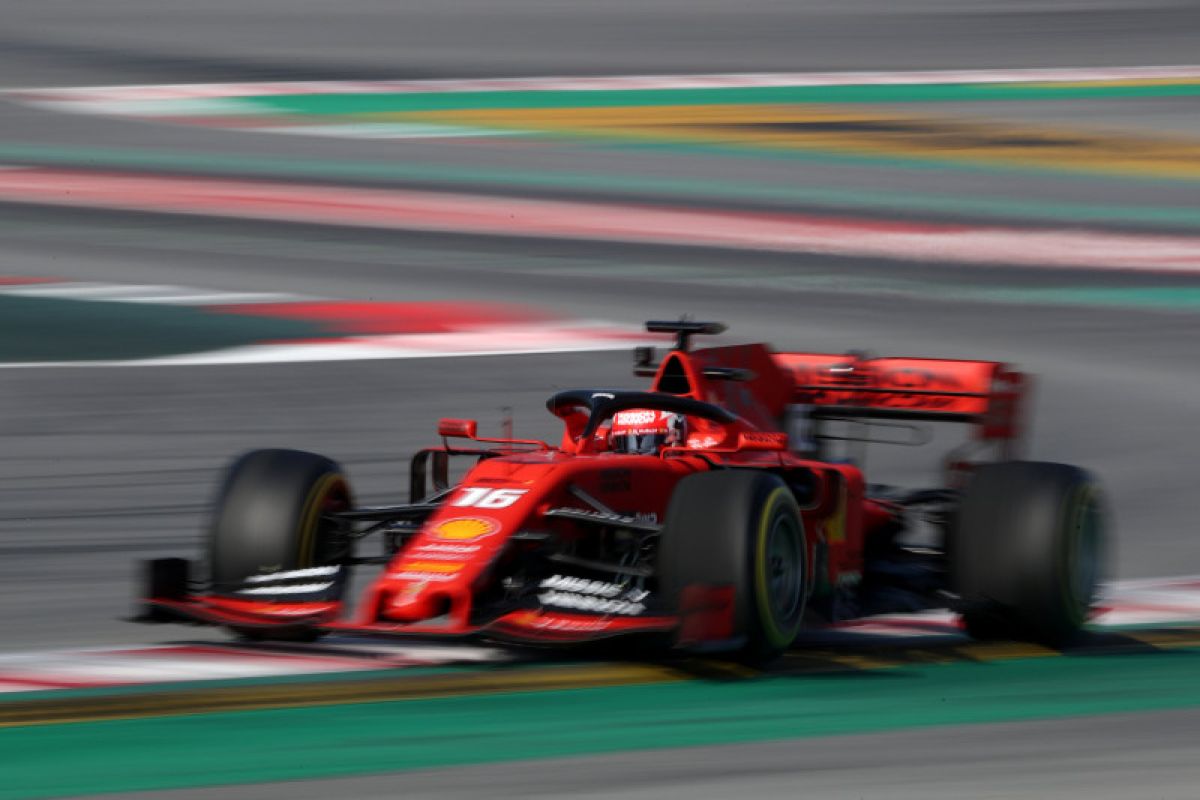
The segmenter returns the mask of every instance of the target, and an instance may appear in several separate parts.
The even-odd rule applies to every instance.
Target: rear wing
[[[872,358],[862,354],[773,353],[776,364],[790,373],[793,379],[792,405],[808,407],[811,418],[876,419],[961,422],[974,425],[976,440],[1001,444],[1004,451],[1013,451],[1023,434],[1023,413],[1030,382],[1027,376],[999,362],[917,358]]]

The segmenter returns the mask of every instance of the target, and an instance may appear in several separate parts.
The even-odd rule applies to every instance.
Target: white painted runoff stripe
[[[1102,628],[1116,628],[1141,625],[1200,624],[1200,575],[1182,577],[1147,579],[1110,584],[1104,588],[1098,603],[1098,611],[1091,621],[1093,625]],[[839,631],[868,635],[915,635],[958,634],[960,630],[958,617],[945,609],[913,614],[895,614],[881,615],[838,626]]]
[[[266,646],[213,643],[178,645],[142,645],[120,648],[67,650],[0,655],[0,693],[75,688],[349,672],[462,663],[492,663],[510,660],[511,655],[491,647],[444,647],[364,640],[346,644],[343,640],[330,639],[319,645],[293,645],[278,649]]]
[[[177,305],[216,305],[281,303],[311,300],[301,295],[281,293],[255,292],[233,292],[165,285],[146,285],[64,281],[64,282],[0,285],[0,295],[55,299]]]
[[[409,644],[399,640],[331,636],[315,644],[278,646],[216,642],[63,650],[0,655],[0,693],[152,683],[330,673],[464,663],[497,663],[515,660],[515,653],[499,648],[458,644]],[[1114,583],[1104,589],[1093,625],[1101,629],[1141,625],[1200,625],[1200,575]],[[962,637],[956,616],[943,610],[918,613],[882,615],[804,634],[804,642],[839,641],[864,637],[904,638],[917,637]]]
[[[415,125],[391,123],[360,123],[330,124],[256,125],[237,129],[259,133],[322,136],[357,139],[413,139],[436,138],[473,138],[495,136],[511,137],[526,134],[517,130],[496,130],[476,127],[435,125]],[[137,114],[143,116],[159,115],[178,117],[173,108],[163,106],[160,111],[153,109]],[[119,115],[124,112],[101,112],[92,107],[91,112]],[[244,114],[254,110],[241,107],[239,113]]]
[[[225,83],[33,88],[8,89],[4,94],[27,101],[61,101],[72,102],[201,100],[299,94],[386,93],[446,93],[520,91],[585,91],[882,85],[922,85],[952,83],[1004,83],[1200,79],[1200,65],[1160,66],[901,71],[895,72],[868,71],[793,73],[737,73],[723,74],[572,77],[538,77],[450,80],[308,81],[304,82]]]

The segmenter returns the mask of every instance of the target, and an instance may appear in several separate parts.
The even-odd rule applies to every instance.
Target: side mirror
[[[474,439],[477,433],[477,420],[462,419],[443,418],[438,421],[438,434],[443,437],[452,437]]]

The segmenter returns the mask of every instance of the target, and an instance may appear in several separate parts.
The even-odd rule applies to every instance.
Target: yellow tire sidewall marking
[[[310,490],[301,515],[300,529],[301,533],[297,564],[298,568],[312,567],[315,554],[316,534],[322,503],[335,485],[347,483],[341,473],[334,472],[323,475]]]
[[[1063,548],[1062,574],[1060,578],[1061,599],[1073,622],[1081,625],[1086,617],[1086,609],[1079,609],[1074,590],[1074,562],[1081,556],[1082,534],[1081,526],[1085,523],[1085,516],[1097,501],[1098,492],[1095,484],[1086,484],[1075,489],[1066,501],[1061,518],[1065,526]]]
[[[794,501],[790,503],[791,495],[785,487],[778,487],[769,494],[760,511],[759,524],[754,549],[755,563],[757,611],[770,646],[783,648],[789,646],[798,634],[803,613],[802,609],[793,626],[787,631],[781,630],[773,614],[768,589],[768,570],[767,547],[771,531],[771,524],[776,506],[781,504],[794,506]],[[807,556],[802,524],[799,530],[800,540],[802,588],[806,575],[804,560]],[[797,522],[801,518],[796,514]]]

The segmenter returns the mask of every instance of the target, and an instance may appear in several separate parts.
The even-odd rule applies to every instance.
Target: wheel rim
[[[310,565],[323,565],[339,560],[344,554],[346,544],[335,535],[340,527],[329,516],[349,509],[352,505],[349,488],[344,478],[338,476],[318,499],[318,515],[314,522],[315,524],[313,547]]]
[[[794,520],[783,514],[778,514],[772,522],[766,549],[768,598],[772,617],[784,626],[790,626],[798,618],[803,601],[804,587],[802,539],[799,529]]]

